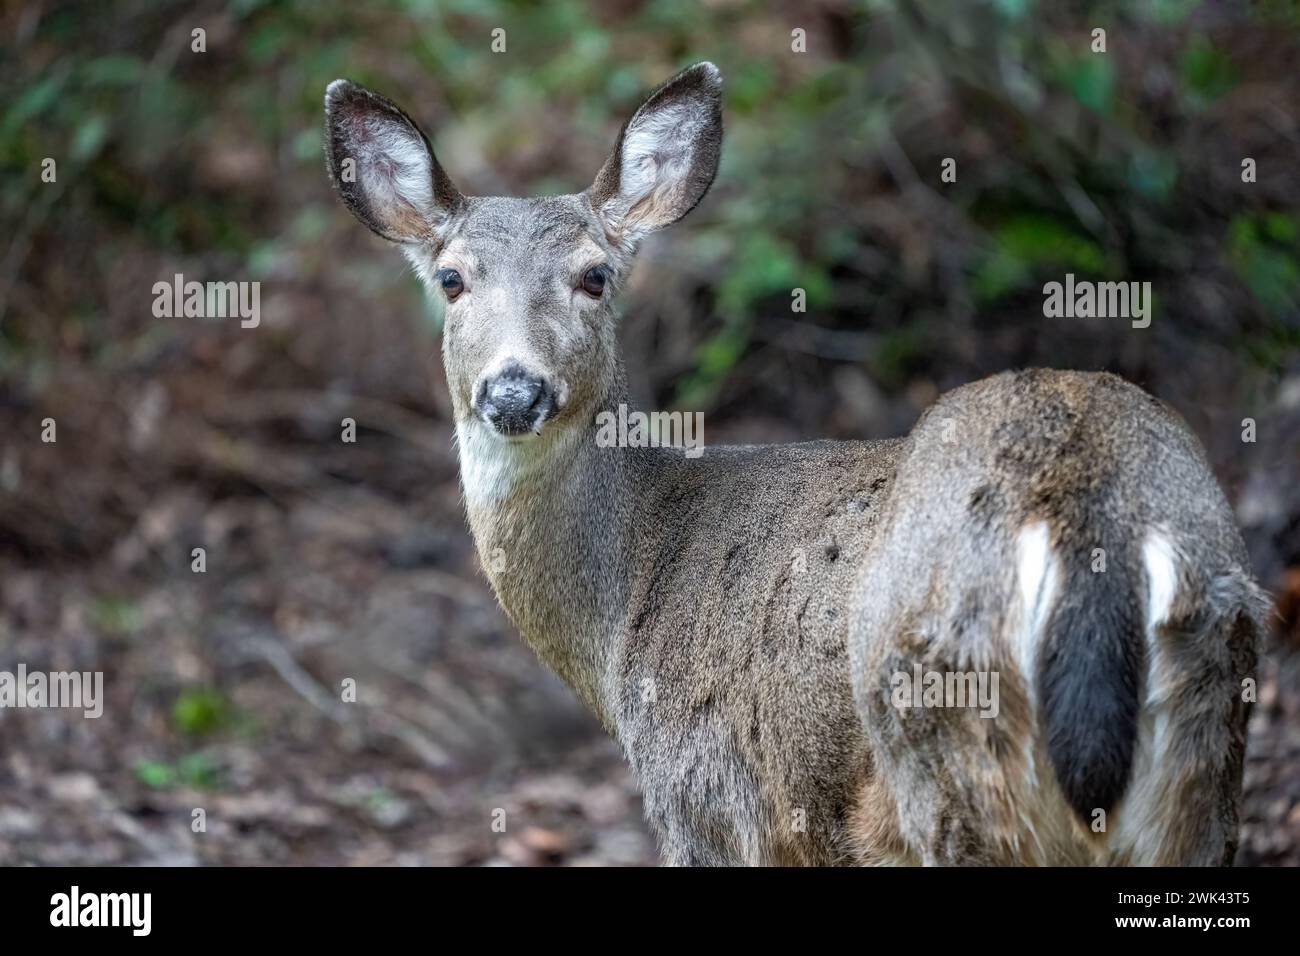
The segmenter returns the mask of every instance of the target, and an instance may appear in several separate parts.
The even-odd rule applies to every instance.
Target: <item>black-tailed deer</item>
[[[947,393],[903,440],[708,448],[701,457],[668,447],[624,447],[598,440],[596,417],[628,401],[611,302],[641,239],[690,212],[714,179],[722,135],[719,70],[701,62],[656,89],[629,120],[593,185],[581,194],[530,199],[462,196],[414,122],[387,99],[340,79],[326,91],[328,169],[343,200],[364,225],[399,245],[446,308],[443,347],[470,527],[499,602],[539,657],[569,683],[626,750],[667,861],[680,864],[979,863],[1219,864],[1235,851],[1247,705],[1242,684],[1252,673],[1264,607],[1230,511],[1191,431],[1161,403],[1112,375],[1042,370],[1002,374]]]

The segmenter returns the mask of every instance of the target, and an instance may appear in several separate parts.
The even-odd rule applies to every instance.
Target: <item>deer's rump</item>
[[[858,848],[868,862],[1086,864],[1092,863],[1205,864],[1228,862],[1234,852],[1246,712],[1241,688],[1252,673],[1261,606],[1231,514],[1194,438],[1175,416],[1137,388],[1109,375],[1036,371],[1001,375],[954,391],[928,411],[900,451],[893,486],[859,580],[848,637],[854,693],[874,762],[856,812]]]

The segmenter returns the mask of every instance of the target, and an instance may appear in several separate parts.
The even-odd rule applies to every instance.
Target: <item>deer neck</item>
[[[569,684],[612,732],[608,667],[612,641],[627,611],[630,571],[628,542],[642,469],[636,449],[598,447],[593,413],[584,425],[544,430],[537,440],[507,444],[479,421],[461,419],[456,427],[462,482],[469,522],[483,568],[504,611],[542,661]],[[596,408],[614,408],[627,397],[621,373]]]

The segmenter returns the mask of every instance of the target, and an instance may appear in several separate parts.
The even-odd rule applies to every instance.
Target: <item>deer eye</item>
[[[438,271],[437,276],[438,281],[449,301],[454,301],[464,290],[464,284],[460,273],[454,269],[446,268]]]
[[[598,265],[587,270],[582,277],[581,287],[586,293],[594,298],[600,298],[606,286],[608,275],[608,268],[603,265]]]

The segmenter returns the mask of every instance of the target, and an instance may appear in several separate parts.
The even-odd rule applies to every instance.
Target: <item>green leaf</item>
[[[1074,96],[1085,106],[1097,112],[1106,113],[1110,111],[1113,99],[1115,84],[1114,72],[1108,54],[1089,54],[1077,60],[1067,71],[1067,83]]]
[[[1197,37],[1185,51],[1181,63],[1183,79],[1188,88],[1195,96],[1207,101],[1214,100],[1233,88],[1237,82],[1237,72],[1231,60],[1204,37]]]
[[[698,347],[696,356],[698,372],[706,378],[717,378],[729,372],[739,360],[748,342],[748,331],[737,326],[732,326],[725,329]]]
[[[172,716],[173,722],[177,729],[184,733],[191,734],[210,733],[225,724],[230,714],[231,708],[223,696],[215,690],[204,688],[184,690],[173,705]]]
[[[143,80],[146,68],[144,62],[136,57],[119,54],[112,54],[93,59],[86,64],[82,71],[81,76],[87,86],[134,86]]]
[[[70,148],[70,156],[74,161],[79,162],[91,159],[98,153],[108,135],[110,127],[108,120],[103,114],[95,113],[86,118],[78,127]]]
[[[148,786],[156,788],[167,788],[177,785],[177,775],[174,769],[167,763],[154,760],[140,760],[133,767],[136,778]]]
[[[1275,212],[1266,214],[1262,221],[1263,230],[1267,236],[1277,242],[1285,244],[1295,242],[1300,236],[1300,221],[1295,218],[1284,213]]]
[[[740,241],[729,269],[718,285],[718,303],[723,312],[732,315],[742,314],[760,299],[778,292],[788,294],[790,289],[800,285],[801,263],[796,250],[787,242],[761,230],[752,230]]]
[[[3,121],[0,125],[0,138],[11,138],[26,122],[45,113],[57,100],[63,88],[67,76],[66,72],[56,71],[23,90],[15,99],[4,114]]]
[[[1234,271],[1251,293],[1267,310],[1276,315],[1285,314],[1300,306],[1300,250],[1295,249],[1295,223],[1281,213],[1263,217],[1237,216],[1230,225],[1228,236],[1228,255]]]
[[[1031,285],[1037,270],[1043,267],[1103,276],[1114,271],[1115,265],[1095,241],[1066,223],[1042,213],[1026,213],[1015,216],[993,229],[994,247],[977,266],[972,281],[972,291],[980,302],[992,301],[1013,290]]]
[[[678,386],[672,404],[674,408],[699,409],[708,406],[713,402],[721,385],[743,355],[750,341],[750,322],[744,320],[733,322],[696,348],[696,371]]]
[[[212,789],[218,782],[218,769],[216,763],[208,754],[201,752],[195,752],[182,757],[176,767],[176,773],[182,783],[188,786],[200,789]]]

